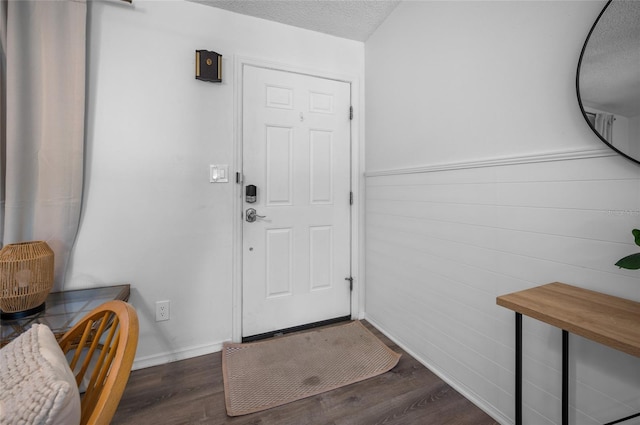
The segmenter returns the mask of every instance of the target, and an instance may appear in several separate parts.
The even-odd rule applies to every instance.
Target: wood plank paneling
[[[388,171],[383,174],[371,173],[367,178],[366,223],[366,316],[423,362],[455,384],[456,388],[497,417],[513,418],[514,342],[513,313],[494,304],[496,296],[556,281],[640,301],[639,274],[613,266],[620,257],[637,251],[630,230],[640,224],[640,182],[637,171],[619,158],[606,156],[571,159],[473,166],[429,172]],[[576,337],[572,361],[572,423],[583,425],[600,424],[640,410],[640,360]],[[560,423],[560,331],[550,326],[525,320],[524,421],[531,424]]]

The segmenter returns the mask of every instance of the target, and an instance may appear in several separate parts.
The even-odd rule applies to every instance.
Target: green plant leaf
[[[640,269],[640,253],[637,253],[624,257],[614,264],[621,268],[629,269],[633,270]]]
[[[638,229],[634,229],[633,228],[632,233],[634,237],[634,240],[636,245],[640,246],[640,230]]]

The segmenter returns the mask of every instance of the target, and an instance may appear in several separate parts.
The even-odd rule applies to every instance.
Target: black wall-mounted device
[[[222,55],[212,51],[202,50],[196,50],[196,73],[195,78],[200,80],[212,82],[222,82]]]
[[[254,185],[247,185],[245,189],[246,202],[249,203],[255,203],[257,199],[257,187]]]

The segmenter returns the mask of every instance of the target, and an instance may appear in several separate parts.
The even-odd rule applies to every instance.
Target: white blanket
[[[75,379],[53,334],[47,326],[35,324],[27,331],[0,350],[0,425],[49,425],[60,424],[71,425],[80,423],[80,398]]]

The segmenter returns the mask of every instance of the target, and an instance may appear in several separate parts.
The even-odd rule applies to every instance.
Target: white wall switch
[[[215,165],[211,164],[210,167],[210,183],[227,183],[229,180],[229,166],[225,164],[221,165]]]

